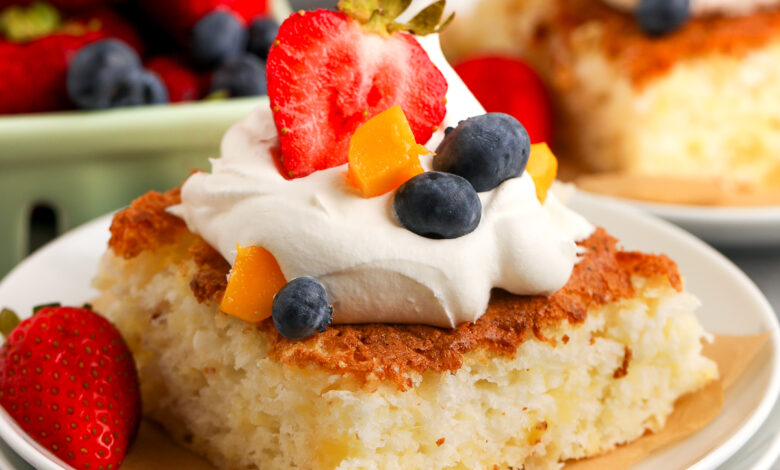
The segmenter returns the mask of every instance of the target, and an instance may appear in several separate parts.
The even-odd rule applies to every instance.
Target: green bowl
[[[43,206],[51,209],[55,216],[54,234],[58,234],[100,215],[124,206],[148,190],[165,190],[181,183],[193,169],[208,169],[208,158],[219,156],[219,146],[222,136],[228,128],[255,107],[268,104],[267,98],[249,98],[92,112],[68,112],[0,118],[0,265],[0,277],[8,271],[34,248],[31,220],[33,208]]]
[[[269,104],[267,98],[259,97],[97,111],[71,111],[28,115],[0,116],[0,278],[40,243],[40,234],[30,228],[34,208],[44,206],[53,212],[53,224],[42,238],[56,235],[98,216],[125,206],[135,198],[150,190],[163,191],[181,183],[193,169],[207,169],[209,158],[219,156],[219,145],[226,130],[255,107]],[[273,15],[281,22],[291,11],[287,0],[270,0]]]

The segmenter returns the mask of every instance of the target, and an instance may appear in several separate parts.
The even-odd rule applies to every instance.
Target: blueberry
[[[191,55],[194,62],[201,67],[212,69],[230,60],[238,58],[246,49],[248,34],[245,26],[231,13],[224,11],[216,11],[206,16],[196,23],[192,30],[191,43]]]
[[[67,89],[70,99],[82,109],[104,109],[123,106],[128,106],[167,102],[167,92],[161,80],[155,75],[143,69],[139,58],[134,50],[119,40],[109,39],[95,42],[84,47],[78,52],[69,65],[67,77]]]
[[[109,107],[115,107],[134,106],[148,104],[160,104],[168,102],[168,94],[167,89],[159,77],[155,74],[143,69],[136,69],[129,72],[126,76],[120,77],[107,88],[111,103]]]
[[[690,16],[690,0],[641,0],[635,13],[637,21],[642,30],[651,35],[662,35],[670,33],[682,26]]]
[[[228,62],[215,71],[213,76],[211,90],[212,92],[225,91],[232,97],[240,97],[262,95],[267,94],[266,73],[266,69],[264,63],[254,55],[246,54],[238,59]]]
[[[324,332],[332,321],[332,307],[329,305],[325,289],[321,283],[310,277],[300,277],[292,280],[279,291],[274,298],[272,314],[274,324],[281,335],[292,340],[304,339],[319,332]]]
[[[272,17],[261,17],[252,22],[249,29],[249,39],[248,50],[263,60],[267,60],[269,51],[279,32],[279,25]]]
[[[421,236],[433,239],[448,239],[457,238],[472,232],[477,228],[481,219],[482,208],[480,199],[472,186],[466,179],[453,174],[433,171],[420,174],[412,178],[398,188],[393,201],[395,211],[399,221],[407,229]]]
[[[524,171],[528,161],[530,150],[530,139],[525,129],[514,117],[501,113],[489,113],[464,120],[453,130],[448,131],[437,149],[433,164],[435,170],[456,174],[468,180],[478,192],[491,190],[508,179],[520,176]]]

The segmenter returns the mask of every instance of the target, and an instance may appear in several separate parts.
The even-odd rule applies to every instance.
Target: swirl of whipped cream
[[[780,5],[780,0],[691,0],[691,10],[694,16],[698,16],[710,14],[741,15],[748,14],[763,8]],[[606,3],[616,8],[627,11],[634,10],[639,3],[639,0],[602,0]]]
[[[543,206],[536,197],[534,183],[528,175],[506,181],[493,190],[480,194],[484,213],[479,227],[471,234],[452,240],[433,240],[421,237],[398,225],[392,212],[393,192],[366,200],[345,183],[345,166],[319,171],[301,179],[285,180],[276,167],[270,151],[279,143],[270,109],[257,109],[227,132],[222,144],[222,158],[212,161],[212,172],[193,174],[182,188],[182,204],[172,210],[232,263],[236,255],[236,244],[264,247],[275,256],[286,279],[312,275],[324,284],[334,308],[335,323],[409,323],[451,327],[478,319],[487,309],[491,288],[498,287],[522,295],[552,294],[567,282],[579,255],[576,241],[587,237],[594,229],[588,222],[563,206],[551,193]],[[449,82],[447,116],[442,128],[484,111],[444,59],[435,36],[420,41]],[[428,148],[435,148],[442,136],[441,131],[430,140]],[[429,168],[432,157],[427,156],[422,163]]]

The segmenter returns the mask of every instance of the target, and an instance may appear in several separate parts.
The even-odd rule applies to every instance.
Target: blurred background
[[[176,12],[177,2],[140,1],[117,4],[95,0],[0,0],[0,113],[0,278],[30,253],[58,235],[93,218],[122,207],[149,190],[163,191],[180,184],[193,169],[208,169],[208,158],[219,156],[219,144],[226,129],[265,100],[264,60],[281,21],[294,9],[332,7],[334,1],[260,0],[242,13],[248,23],[246,28],[229,15],[212,14],[207,20],[193,21]],[[101,54],[119,56],[127,70],[111,71],[114,82],[125,76],[119,94],[109,97],[93,91],[87,77],[97,76],[95,61]],[[226,62],[218,58],[239,43],[246,45]],[[111,38],[118,38],[131,47],[111,49]]]
[[[0,0],[0,207],[0,277],[25,256],[63,232],[96,217],[123,207],[148,190],[164,191],[180,184],[193,169],[208,169],[208,158],[219,156],[219,144],[226,129],[265,100],[265,59],[278,30],[278,23],[292,11],[286,0],[247,1],[240,12],[199,11],[207,2],[158,2],[152,1],[112,2],[100,0]]]

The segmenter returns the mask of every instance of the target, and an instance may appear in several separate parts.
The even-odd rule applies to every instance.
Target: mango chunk
[[[361,191],[362,195],[367,198],[375,197],[393,190],[411,178],[423,172],[419,158],[429,152],[425,147],[416,143],[412,130],[401,107],[395,106],[373,117],[357,129],[350,142],[348,158],[348,181]]]
[[[258,323],[271,316],[274,296],[286,283],[284,276],[274,256],[264,248],[255,246],[243,247],[239,245],[236,259],[230,274],[227,287],[220,305],[221,311],[251,323]]]
[[[546,143],[539,143],[532,145],[526,170],[532,178],[536,187],[537,196],[540,202],[544,204],[549,190],[557,176],[558,162],[556,158]]]

